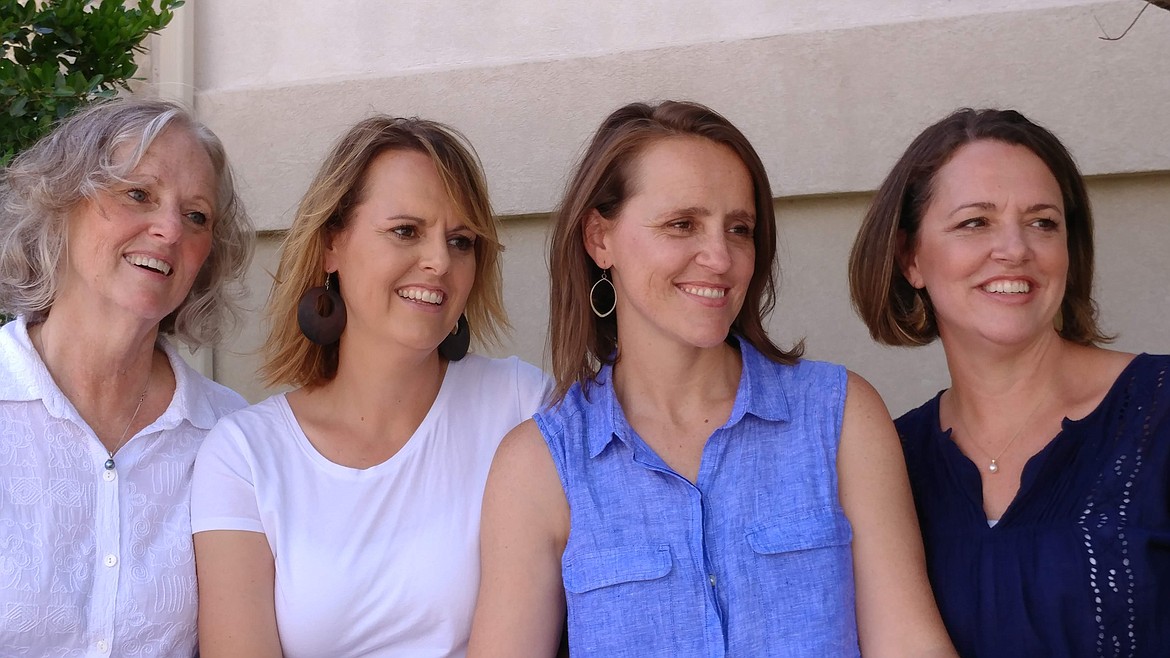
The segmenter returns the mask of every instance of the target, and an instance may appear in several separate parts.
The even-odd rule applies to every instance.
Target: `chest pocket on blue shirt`
[[[853,611],[853,585],[851,543],[852,530],[842,511],[831,507],[798,510],[749,528],[745,531],[745,539],[754,557],[749,568],[756,577],[746,594],[771,601],[774,608],[800,610],[809,615],[809,628],[818,628],[816,617],[818,612],[824,616],[827,629],[844,610]]]
[[[851,529],[842,512],[833,508],[825,507],[792,512],[777,519],[770,519],[746,530],[746,539],[749,545],[756,553],[764,555],[805,551],[835,546],[848,545],[851,541]]]
[[[672,562],[669,546],[632,546],[577,553],[564,561],[563,574],[565,590],[575,594],[582,594],[595,590],[633,582],[655,580],[666,576],[671,570]]]
[[[653,638],[677,623],[678,608],[676,578],[669,577],[674,564],[668,545],[647,545],[643,544],[592,551],[581,551],[568,555],[561,566],[570,614],[569,637],[575,646],[574,655],[603,656],[623,655],[621,648],[636,638]],[[642,655],[658,655],[651,650]],[[588,643],[588,648],[574,640]]]

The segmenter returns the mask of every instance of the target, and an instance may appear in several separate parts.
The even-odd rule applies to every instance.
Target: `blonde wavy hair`
[[[477,236],[474,248],[476,260],[475,278],[465,311],[473,338],[480,344],[497,344],[502,331],[509,327],[502,297],[502,278],[499,256],[502,251],[482,169],[473,148],[461,133],[440,123],[417,118],[396,118],[380,115],[360,121],[338,140],[320,168],[301,201],[285,239],[266,314],[268,334],[263,350],[262,378],[268,386],[318,386],[337,375],[338,345],[316,346],[301,333],[297,320],[297,307],[304,292],[325,282],[324,258],[327,236],[345,229],[354,209],[363,202],[367,171],[377,155],[394,150],[414,151],[430,156],[453,203],[463,211],[469,229]]]

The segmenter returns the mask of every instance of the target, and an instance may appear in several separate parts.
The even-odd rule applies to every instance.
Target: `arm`
[[[535,423],[529,419],[510,432],[503,440],[493,461],[484,496],[481,535],[481,581],[468,652],[469,658],[508,657],[522,655],[551,657],[555,655],[564,618],[565,606],[560,564],[569,529],[569,510],[553,461]]]
[[[202,658],[246,657],[251,658],[280,658],[282,654],[277,628],[274,598],[275,572],[274,560],[265,535],[257,532],[229,530],[216,530],[196,533],[194,539],[200,605],[198,618],[200,650]]]
[[[241,657],[280,658],[282,652],[277,631],[274,600],[275,563],[260,516],[252,466],[253,460],[241,431],[235,423],[221,420],[208,434],[197,457],[192,478],[191,508],[199,599],[198,623],[201,655],[205,658]]]
[[[926,575],[924,555],[900,444],[884,403],[869,383],[850,371],[838,460],[840,501],[853,529],[853,550],[858,628],[862,653],[866,656],[956,656],[940,617]]]

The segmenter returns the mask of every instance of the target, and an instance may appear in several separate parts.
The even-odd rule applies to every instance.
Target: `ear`
[[[917,263],[916,245],[904,230],[899,230],[897,237],[896,261],[905,279],[916,289],[922,289],[926,286]]]
[[[614,220],[603,218],[596,209],[592,209],[584,220],[583,231],[584,247],[597,266],[604,270],[613,266],[613,255],[610,246],[610,235]]]
[[[338,270],[341,263],[340,248],[348,235],[348,231],[336,231],[327,229],[323,241],[324,251],[323,256],[325,272],[330,273]]]

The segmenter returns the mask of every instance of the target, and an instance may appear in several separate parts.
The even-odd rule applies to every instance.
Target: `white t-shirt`
[[[0,328],[0,656],[71,657],[191,657],[195,651],[197,599],[188,502],[193,465],[200,442],[220,416],[246,406],[242,397],[192,370],[166,340],[159,340],[176,378],[176,390],[165,412],[117,450],[115,470],[102,467],[109,454],[53,380],[30,341],[24,319],[18,319]]]
[[[514,357],[498,360],[472,355],[450,364],[434,404],[408,442],[391,459],[367,469],[348,468],[327,460],[309,443],[282,394],[224,418],[209,435],[197,459],[192,496],[192,530],[239,530],[265,533],[276,563],[275,606],[281,645],[286,658],[397,656],[415,658],[464,656],[479,582],[478,548],[481,500],[490,463],[502,436],[537,410],[551,385],[542,371]]]

